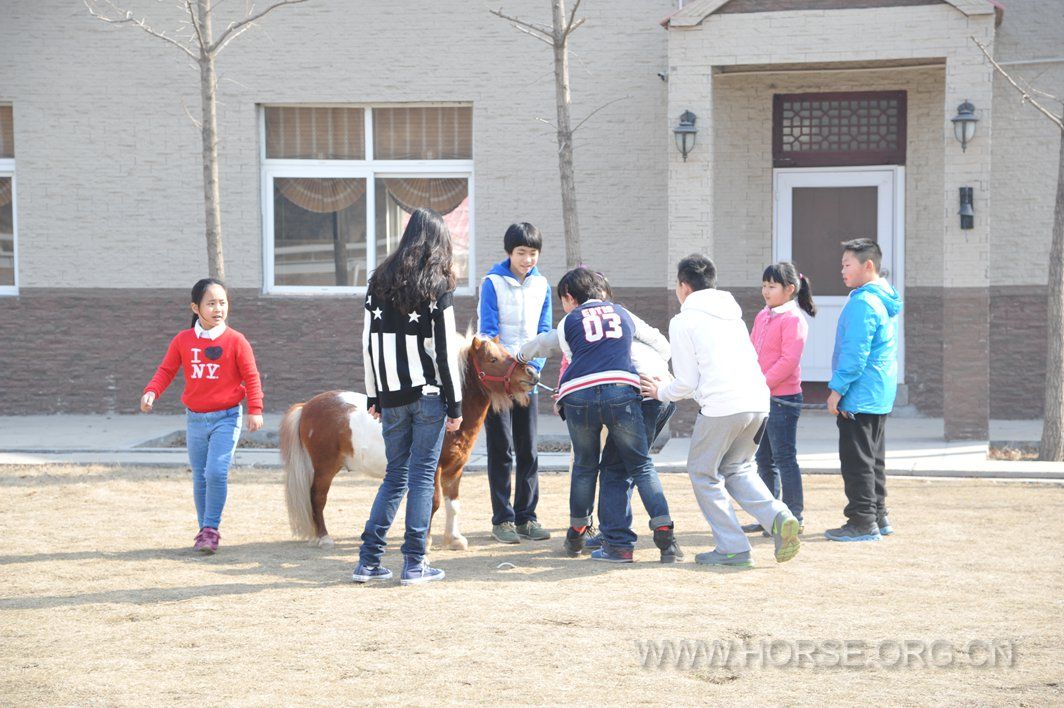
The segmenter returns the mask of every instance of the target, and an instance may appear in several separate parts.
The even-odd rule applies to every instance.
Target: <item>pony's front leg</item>
[[[460,510],[460,503],[458,499],[454,499],[444,496],[444,502],[446,517],[444,536],[444,548],[451,550],[461,550],[463,551],[468,549],[468,540],[460,533],[458,522],[458,517]]]

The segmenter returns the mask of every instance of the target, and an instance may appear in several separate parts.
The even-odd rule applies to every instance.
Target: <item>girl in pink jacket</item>
[[[802,524],[804,506],[801,475],[796,456],[796,433],[803,398],[802,394],[800,361],[808,334],[808,324],[799,309],[814,317],[816,308],[811,295],[810,283],[790,262],[781,262],[764,269],[761,292],[767,306],[756,317],[751,338],[771,394],[771,404],[766,430],[756,454],[759,474],[773,495],[784,503]],[[757,523],[744,526],[744,531],[755,532],[762,529]]]

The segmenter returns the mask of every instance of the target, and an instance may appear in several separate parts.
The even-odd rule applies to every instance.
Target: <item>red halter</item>
[[[503,382],[506,395],[513,396],[510,387],[510,376],[516,368],[519,363],[516,358],[512,358],[509,366],[506,371],[502,376],[490,375],[483,371],[480,367],[476,357],[474,355],[471,359],[478,378],[482,382]]]

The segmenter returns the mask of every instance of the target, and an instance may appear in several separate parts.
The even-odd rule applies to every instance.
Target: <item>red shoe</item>
[[[206,528],[202,528],[199,533],[195,536],[193,550],[196,551],[207,551],[209,544],[205,537]]]
[[[203,536],[204,546],[198,550],[207,554],[212,554],[216,552],[218,548],[220,540],[220,535],[217,529],[209,527],[204,527],[201,532]]]

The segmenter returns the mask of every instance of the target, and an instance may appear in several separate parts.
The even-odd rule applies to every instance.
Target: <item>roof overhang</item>
[[[706,19],[720,10],[732,0],[696,0],[663,20],[661,24],[667,28],[674,27],[693,27],[701,24]],[[949,5],[967,16],[995,14],[995,25],[1000,25],[1005,8],[999,0],[940,0],[945,4]],[[855,7],[861,7],[861,3],[855,2]],[[844,7],[835,9],[848,9]]]

